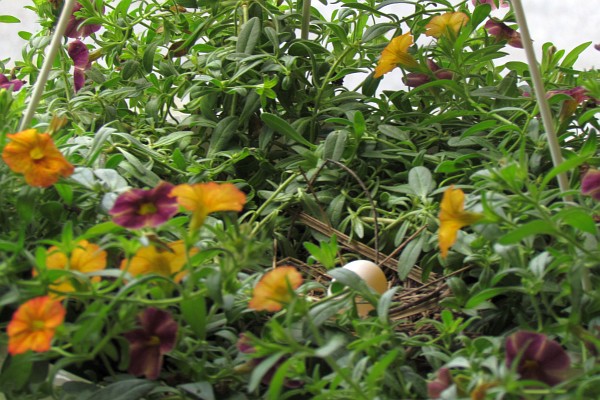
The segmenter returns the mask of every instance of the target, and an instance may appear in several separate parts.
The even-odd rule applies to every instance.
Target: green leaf
[[[252,392],[257,389],[263,377],[279,360],[284,354],[282,352],[278,352],[261,361],[253,370],[248,385],[248,392]]]
[[[569,207],[562,210],[555,215],[554,219],[560,220],[569,225],[575,228],[580,230],[591,234],[595,234],[597,230],[595,221],[593,217],[586,211],[580,208],[573,207]]]
[[[237,131],[238,124],[239,122],[237,116],[228,116],[219,122],[212,133],[208,150],[207,155],[209,157],[222,150],[225,149],[227,144]]]
[[[389,315],[389,309],[392,303],[395,294],[400,288],[399,286],[395,286],[383,293],[380,298],[377,305],[377,313],[378,317],[381,322],[386,323],[389,318],[388,313]]]
[[[400,280],[404,281],[416,263],[422,251],[423,246],[424,242],[424,236],[422,235],[409,242],[403,250],[398,260],[398,275]]]
[[[189,298],[184,297],[180,304],[182,315],[185,321],[189,324],[198,340],[204,340],[206,333],[206,327],[207,323],[206,318],[206,302],[204,297],[200,296],[201,297]]]
[[[472,297],[468,300],[464,307],[467,309],[471,309],[476,307],[481,304],[481,303],[501,294],[507,294],[513,288],[502,287],[497,288],[492,288],[484,289]]]
[[[549,223],[545,221],[540,220],[536,220],[525,224],[508,233],[500,238],[498,242],[503,245],[507,245],[514,244],[520,241],[529,236],[541,234],[554,234],[555,232],[554,227]]]
[[[287,122],[281,118],[276,115],[268,113],[262,113],[261,118],[266,125],[275,131],[283,135],[289,139],[304,145],[312,150],[313,150],[317,147],[306,139],[298,132]]]
[[[246,22],[242,27],[237,41],[236,48],[236,52],[251,55],[259,39],[260,35],[260,21],[257,17],[253,17]]]
[[[352,289],[360,293],[367,301],[375,303],[375,296],[373,296],[374,291],[370,288],[362,278],[351,270],[343,268],[337,268],[329,271],[329,275],[339,283]]]
[[[126,379],[128,380],[119,381],[109,385],[90,396],[85,400],[104,400],[108,399],[113,400],[138,400],[142,398],[158,385],[156,382],[140,379]]]
[[[580,54],[590,46],[592,42],[586,42],[582,44],[581,44],[576,47],[566,55],[560,66],[563,68],[572,68],[575,63],[577,60]]]
[[[491,6],[488,4],[480,4],[475,7],[475,9],[472,14],[471,20],[470,22],[473,29],[475,30],[480,23],[487,18],[491,11]]]
[[[0,15],[0,23],[20,23],[21,21],[17,18],[13,16],[9,15]]]
[[[409,186],[412,190],[414,194],[420,197],[425,198],[435,187],[435,182],[433,181],[431,172],[425,167],[421,166],[413,167],[409,172],[408,181]]]
[[[544,189],[550,181],[558,175],[565,173],[577,167],[585,162],[590,158],[591,154],[583,154],[583,155],[570,158],[564,161],[559,165],[551,170],[546,175],[542,181],[540,185],[540,191]]]
[[[380,38],[389,31],[393,29],[397,29],[398,28],[397,24],[391,23],[378,23],[367,28],[364,32],[361,41],[362,43],[366,43],[372,40]]]
[[[156,53],[156,49],[157,49],[159,43],[158,42],[154,42],[150,44],[149,44],[144,51],[142,61],[142,65],[146,73],[151,73],[153,69],[154,58]]]
[[[348,135],[347,131],[343,130],[337,130],[331,132],[327,137],[324,144],[323,155],[324,159],[330,159],[336,161],[340,160],[346,147]]]

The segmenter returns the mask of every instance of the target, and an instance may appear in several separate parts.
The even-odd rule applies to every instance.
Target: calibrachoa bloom
[[[288,266],[278,267],[268,272],[263,276],[255,287],[253,292],[253,296],[248,305],[249,308],[258,311],[266,311],[275,312],[281,310],[285,304],[289,303],[294,297],[294,290],[298,288],[302,283],[303,279],[301,275],[294,267]]]
[[[472,212],[464,211],[464,192],[459,189],[455,189],[451,185],[444,193],[440,208],[439,218],[440,224],[438,238],[442,258],[446,257],[449,249],[456,241],[457,233],[461,228],[475,223],[484,218],[482,214]]]
[[[432,36],[439,39],[442,36],[456,37],[461,28],[465,26],[469,21],[469,17],[465,14],[461,12],[450,12],[433,17],[425,27],[426,29],[425,36]]]
[[[32,186],[39,187],[49,187],[58,181],[59,177],[68,177],[73,173],[74,167],[65,158],[55,145],[52,139],[48,133],[40,133],[34,129],[29,129],[24,131],[13,134],[6,134],[7,138],[11,140],[5,147],[2,154],[2,158],[12,171],[23,174],[27,183]]]
[[[491,6],[492,10],[497,9],[496,5],[494,0],[472,0],[472,4],[474,5],[481,4],[488,4]],[[509,5],[508,3],[503,0],[499,0],[498,2],[500,7],[508,7]]]
[[[13,315],[12,319],[7,328],[7,333],[9,338],[8,351],[11,355],[15,355],[23,353],[29,350],[36,352],[44,352],[50,349],[51,342],[55,334],[56,328],[62,324],[66,313],[66,311],[60,302],[54,300],[47,296],[42,296],[31,299],[21,305]]]
[[[97,32],[102,26],[98,24],[91,24],[81,25],[85,22],[85,18],[82,18],[75,16],[75,13],[80,11],[84,7],[78,2],[76,2],[73,9],[72,13],[66,27],[65,36],[71,38],[78,38],[90,36],[93,33]]]
[[[523,48],[523,46],[520,34],[518,32],[502,22],[495,19],[489,19],[484,26],[488,33],[493,36],[498,40],[506,40],[508,44],[513,47],[519,48]]]
[[[171,192],[171,196],[175,197],[178,203],[187,210],[192,211],[193,215],[190,227],[193,231],[202,225],[209,214],[220,211],[241,211],[246,201],[246,195],[234,185],[230,183],[225,183],[221,184],[213,182],[208,183],[188,184],[177,185]]]
[[[581,188],[582,194],[590,196],[596,200],[600,201],[600,171],[595,169],[589,169],[585,174],[582,180],[582,184]]]
[[[450,387],[453,383],[452,377],[448,368],[440,368],[437,373],[436,379],[427,383],[427,387],[428,397],[432,399],[436,399],[440,398],[442,392]]]
[[[569,357],[563,348],[555,341],[548,339],[546,335],[533,332],[520,331],[508,336],[506,344],[506,365],[510,368],[515,368],[521,379],[536,380],[547,384],[553,386],[559,383],[565,379],[566,373],[570,367],[570,361]]]
[[[178,205],[175,199],[169,195],[174,186],[167,182],[161,182],[155,188],[147,190],[141,189],[133,189],[119,195],[109,213],[113,217],[113,221],[117,224],[130,229],[136,229],[146,227],[155,227],[160,225],[169,220],[178,210]]]
[[[54,245],[47,250],[46,265],[47,270],[57,269],[75,271],[82,273],[89,273],[105,269],[107,255],[106,251],[102,250],[98,245],[90,243],[86,240],[79,240],[70,255],[66,254]],[[67,276],[63,276],[48,286],[54,291],[67,293],[75,290],[70,280]],[[95,282],[100,281],[100,277],[93,277],[90,281]],[[34,269],[34,276],[37,274]]]
[[[169,312],[152,307],[147,309],[142,313],[138,317],[141,328],[124,333],[124,337],[129,341],[130,362],[128,372],[135,376],[139,376],[143,375],[150,379],[157,379],[160,373],[163,361],[163,356],[174,348],[178,329],[178,325]]]
[[[74,88],[75,92],[79,91],[84,85],[85,81],[85,71],[89,69],[91,65],[89,59],[89,51],[84,43],[78,39],[70,43],[69,43],[67,51],[74,63]]]
[[[24,81],[18,79],[10,80],[3,74],[0,74],[0,89],[7,89],[12,88],[13,91],[17,91],[20,90],[24,83]]]
[[[563,119],[567,118],[574,114],[578,106],[590,98],[586,93],[587,91],[583,86],[579,86],[568,89],[551,90],[547,92],[547,97],[549,98],[555,95],[560,94],[565,94],[571,97],[573,99],[565,100],[561,108],[560,113],[560,118]]]
[[[140,248],[130,260],[122,260],[120,268],[126,270],[133,276],[135,276],[153,273],[167,277],[172,277],[178,283],[187,273],[187,271],[181,271],[187,262],[188,258],[186,251],[185,243],[180,240],[168,244],[163,248],[158,248],[153,244],[146,246]],[[198,252],[198,248],[191,248],[188,255],[192,256]]]
[[[406,85],[410,87],[417,87],[422,85],[431,81],[431,75],[438,79],[453,79],[453,74],[449,70],[441,69],[433,60],[429,59],[427,61],[427,66],[431,72],[431,74],[412,72],[407,74],[403,80]]]
[[[403,66],[409,68],[413,68],[419,65],[412,55],[408,53],[408,49],[413,43],[413,38],[410,32],[408,32],[400,36],[393,38],[387,46],[383,50],[374,74],[374,78],[378,78],[391,71],[398,66]]]

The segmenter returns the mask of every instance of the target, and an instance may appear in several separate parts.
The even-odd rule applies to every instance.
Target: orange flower
[[[59,177],[68,177],[73,173],[74,167],[65,158],[55,145],[52,139],[48,133],[41,134],[34,129],[29,129],[18,133],[5,135],[12,141],[5,146],[2,154],[2,158],[12,171],[24,174],[27,184],[37,187],[49,187],[58,181]]]
[[[281,310],[284,304],[289,303],[293,298],[294,294],[293,290],[297,289],[302,284],[303,279],[300,273],[294,267],[288,266],[283,267],[278,267],[266,273],[260,280],[254,289],[253,296],[249,303],[249,308],[258,311],[266,311],[275,312]]]
[[[97,245],[89,243],[87,240],[80,240],[69,256],[54,245],[47,250],[46,269],[57,269],[75,271],[82,273],[89,273],[105,269],[106,263],[107,253]],[[69,276],[62,276],[48,286],[55,292],[67,293],[75,291]],[[100,277],[93,277],[90,281],[95,282],[100,281]],[[38,275],[34,269],[33,276]]]
[[[408,32],[400,36],[393,38],[387,46],[383,50],[377,66],[375,70],[374,78],[378,78],[393,70],[396,66],[401,65],[410,68],[418,67],[418,64],[414,57],[408,53],[408,49],[413,43],[413,38],[410,32]]]
[[[120,265],[121,270],[126,270],[133,276],[148,274],[152,273],[168,277],[174,276],[174,281],[179,282],[187,273],[187,271],[181,271],[187,262],[188,258],[184,242],[180,240],[170,243],[164,248],[158,248],[152,244],[148,246],[140,248],[130,260],[123,260]],[[194,248],[189,251],[189,256],[192,256],[198,252],[198,249]]]
[[[441,209],[439,214],[440,224],[438,238],[442,258],[446,258],[449,249],[456,241],[457,233],[461,228],[475,223],[484,217],[482,214],[472,212],[464,211],[464,192],[459,189],[455,189],[451,185],[444,193],[441,205]]]
[[[206,217],[211,213],[219,211],[241,211],[246,201],[246,195],[234,185],[230,183],[219,184],[212,182],[189,185],[191,184],[184,184],[176,186],[171,192],[171,196],[176,197],[178,203],[186,209],[193,212],[190,229],[194,230],[198,228],[203,224]]]
[[[63,322],[66,311],[59,301],[52,300],[49,296],[35,297],[21,305],[13,315],[12,319],[7,328],[7,333],[9,337],[8,351],[12,356],[31,350],[38,352],[44,352],[50,350],[50,345],[56,329]]]
[[[469,17],[465,14],[461,12],[450,12],[433,17],[425,27],[426,29],[426,36],[431,36],[438,38],[445,35],[451,37],[456,37],[461,28],[465,26],[469,21]]]

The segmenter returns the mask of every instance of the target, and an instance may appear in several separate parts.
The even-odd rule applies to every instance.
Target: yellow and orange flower
[[[219,184],[214,182],[209,183],[187,184],[182,184],[177,186],[172,190],[170,195],[176,197],[178,204],[193,213],[190,229],[194,230],[200,227],[210,213],[221,211],[241,211],[246,201],[246,195],[234,185],[230,183]]]
[[[439,214],[440,224],[438,235],[438,240],[442,258],[446,258],[449,248],[456,242],[457,236],[457,232],[464,227],[475,223],[482,219],[483,215],[479,213],[464,211],[464,198],[465,196],[463,191],[450,186],[444,193],[441,205],[441,209]]]
[[[158,248],[153,244],[140,248],[130,260],[125,259],[121,263],[120,270],[126,270],[134,277],[151,273],[173,278],[178,283],[188,272],[183,270],[189,258],[198,252],[198,248],[192,248],[187,254],[185,244],[182,240],[167,244],[164,248]]]
[[[89,273],[105,269],[107,255],[106,251],[102,250],[98,245],[90,243],[86,240],[80,240],[70,254],[66,254],[54,245],[47,250],[46,269],[58,269],[74,271],[82,273]],[[75,290],[68,276],[63,276],[48,286],[54,291],[64,293],[74,292]],[[90,281],[95,282],[100,281],[100,277],[93,277]],[[33,276],[38,275],[34,269]]]
[[[408,53],[408,49],[413,43],[413,38],[410,32],[408,32],[400,36],[393,38],[387,46],[383,50],[374,74],[374,78],[378,78],[391,71],[399,65],[409,68],[413,68],[419,65],[412,55]]]
[[[51,137],[48,133],[40,133],[34,129],[29,129],[24,131],[13,134],[6,135],[11,141],[5,147],[2,154],[2,158],[12,171],[23,174],[27,183],[32,186],[39,187],[48,187],[57,182],[60,177],[68,177],[74,172],[74,168],[57,148]]]
[[[454,39],[458,34],[461,28],[468,24],[469,18],[465,13],[459,12],[449,12],[444,14],[433,17],[425,27],[426,29],[425,36],[432,36],[439,39],[442,36],[447,36]]]
[[[266,311],[275,312],[281,310],[283,306],[291,301],[294,296],[294,290],[298,288],[302,283],[303,279],[301,275],[294,267],[288,266],[278,267],[266,273],[260,280],[255,287],[253,292],[253,296],[248,305],[249,308],[258,311]]]
[[[35,352],[44,352],[49,350],[56,328],[62,324],[66,313],[66,311],[60,302],[52,299],[48,296],[44,296],[34,298],[21,305],[13,315],[12,319],[7,328],[7,333],[9,338],[8,351],[13,356],[31,350]]]

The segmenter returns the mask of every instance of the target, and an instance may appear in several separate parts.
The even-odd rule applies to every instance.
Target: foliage
[[[567,51],[543,44],[541,69],[565,162],[554,167],[525,62],[503,60],[508,37],[490,34],[485,27],[490,18],[514,26],[512,8],[493,10],[487,2],[340,0],[329,18],[303,0],[79,0],[78,19],[103,28],[80,40],[88,47],[89,66],[70,59],[67,38],[60,48],[30,129],[50,133],[56,146],[75,167],[75,173],[46,188],[31,187],[5,163],[0,164],[0,345],[9,344],[6,329],[17,309],[31,299],[48,295],[65,305],[65,322],[55,330],[49,351],[7,355],[0,372],[0,389],[8,399],[278,399],[379,399],[426,398],[432,381],[443,398],[597,398],[600,298],[594,289],[599,282],[598,201],[580,193],[580,182],[588,169],[600,168],[597,144],[600,79],[597,70],[579,71],[573,66],[590,42]],[[5,149],[17,128],[39,74],[60,11],[60,1],[35,0],[29,7],[40,17],[40,31],[19,33],[29,41],[6,79],[30,82],[26,86],[0,89],[0,149]],[[566,350],[571,363],[568,373],[554,386],[527,379],[518,355],[506,356],[506,338],[523,331],[539,333],[539,342]],[[205,208],[200,219],[181,207],[175,216],[154,206],[168,202],[162,180],[183,189],[222,185],[245,193],[230,207]],[[380,296],[354,273],[336,267],[361,256],[360,249],[358,242],[380,254],[396,254],[397,268],[383,267],[391,288]],[[248,305],[261,278],[274,264],[298,268],[304,279],[277,286],[280,311],[257,311]],[[442,195],[451,185],[465,193],[457,210],[474,217],[461,224],[447,257],[441,257],[438,241]],[[392,38],[411,33],[415,43],[402,50],[413,61],[374,78],[378,59]],[[144,209],[161,215],[160,222],[129,229],[114,223],[110,213],[118,196],[129,193],[128,213]],[[415,314],[397,319],[392,311],[404,307],[398,296],[424,293],[437,285],[444,296]],[[71,266],[82,242],[105,251],[106,267],[91,271]],[[169,322],[169,349],[161,348],[159,327],[139,327],[149,309]],[[133,343],[136,357],[148,350],[159,373],[145,376],[139,362],[130,360]],[[301,220],[308,214],[333,229],[329,237]],[[561,194],[554,178],[568,171],[570,191]],[[56,386],[55,378],[66,371],[83,379]],[[359,317],[355,304],[360,299],[374,308],[367,317]],[[326,295],[331,277],[344,286],[342,291]],[[405,79],[404,89],[386,90],[386,81]],[[408,4],[412,11],[398,16],[392,5]],[[442,15],[461,17],[444,31]],[[65,261],[59,268],[49,259],[58,251]],[[68,294],[56,289],[58,280],[69,285]],[[75,85],[74,75],[85,74],[84,86]],[[442,31],[428,36],[430,21]],[[130,332],[138,332],[135,342],[125,339]]]

